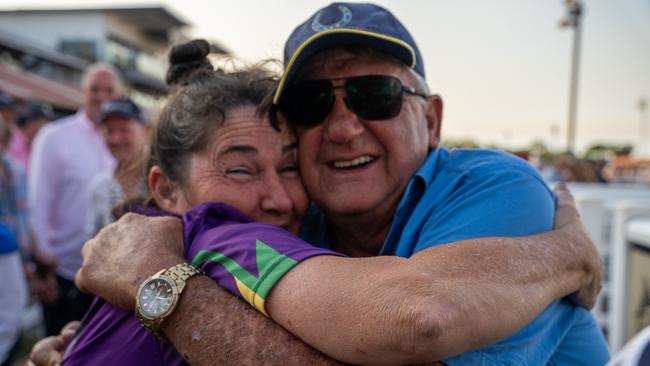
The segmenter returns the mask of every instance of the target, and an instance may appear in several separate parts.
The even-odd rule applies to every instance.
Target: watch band
[[[178,290],[179,294],[182,292],[186,284],[186,281],[191,277],[195,275],[204,274],[202,270],[199,269],[188,263],[180,263],[160,273],[161,276],[166,276],[171,279],[176,283]]]
[[[141,313],[139,300],[137,298],[136,315],[142,326],[159,339],[166,342],[166,339],[160,328],[164,320],[172,314],[180,299],[180,296],[186,285],[188,279],[196,275],[204,274],[204,272],[188,263],[181,263],[166,269],[158,272],[143,282],[140,287],[141,288],[150,280],[156,278],[165,277],[171,280],[175,283],[178,293],[176,300],[172,305],[170,311],[163,316],[155,318],[150,318],[146,317]],[[141,293],[139,289],[138,294]]]
[[[163,333],[160,331],[160,327],[164,318],[154,320],[148,319],[142,316],[140,312],[136,310],[136,316],[142,326],[160,340],[166,342],[167,340]]]

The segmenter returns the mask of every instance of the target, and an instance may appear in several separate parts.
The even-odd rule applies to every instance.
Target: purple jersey
[[[281,228],[253,222],[234,208],[221,203],[205,203],[188,212],[184,217],[185,256],[187,260],[203,270],[222,287],[247,301],[262,313],[266,314],[264,303],[274,284],[293,267],[305,259],[319,255],[341,255],[328,250],[314,247]],[[81,329],[73,342],[69,345],[63,360],[64,365],[112,364],[129,365],[177,365],[186,364],[171,344],[160,341],[141,326],[133,313],[115,307],[97,297],[93,302],[82,323]],[[152,210],[145,212],[150,215],[160,215],[160,211]]]

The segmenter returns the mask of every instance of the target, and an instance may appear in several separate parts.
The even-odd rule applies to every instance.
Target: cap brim
[[[134,118],[129,114],[125,113],[121,111],[116,110],[114,111],[110,111],[101,115],[99,121],[101,123],[102,123],[107,119],[111,117],[118,116],[122,117],[129,120]]]
[[[291,82],[306,61],[315,54],[325,49],[353,46],[365,46],[382,51],[399,59],[411,68],[415,68],[417,61],[415,52],[409,44],[399,39],[382,34],[359,29],[343,28],[336,28],[317,33],[302,43],[295,52],[287,64],[280,80],[273,99],[273,104],[278,106],[283,91]]]

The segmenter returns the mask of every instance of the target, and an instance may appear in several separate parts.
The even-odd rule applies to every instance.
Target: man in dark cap
[[[322,272],[304,274],[301,280],[271,295],[267,302],[274,317],[283,327],[326,354],[350,363],[390,364],[423,363],[442,359],[449,365],[531,364],[602,365],[609,358],[604,339],[589,311],[562,300],[545,302],[552,289],[585,289],[599,282],[598,259],[591,245],[584,246],[584,232],[571,232],[572,246],[560,239],[520,238],[513,243],[502,242],[495,245],[486,237],[530,235],[552,229],[555,198],[533,167],[516,158],[498,151],[478,150],[448,151],[440,146],[443,100],[428,90],[421,53],[405,27],[387,10],[372,4],[334,3],[317,12],[294,31],[285,45],[285,69],[273,101],[276,110],[294,127],[298,137],[301,177],[314,204],[303,226],[303,237],[312,243],[357,257],[384,255],[404,257],[399,266],[373,269],[370,273],[361,265],[352,274],[323,266]],[[175,313],[161,319],[162,331],[191,363],[235,363],[302,364],[330,362],[268,323],[246,312],[203,279],[190,280]],[[130,216],[86,245],[85,264],[77,278],[78,283],[110,301],[133,309],[136,283],[157,271],[180,262],[179,224],[172,219],[149,219]],[[308,290],[323,277],[343,277],[341,290],[315,294]],[[366,319],[363,315],[372,305],[394,309],[398,319]],[[345,297],[351,289],[346,284],[365,283],[373,290],[362,296]],[[590,274],[578,273],[568,268],[593,268]],[[118,249],[137,245],[138,253]],[[596,291],[591,291],[587,305],[591,305]]]
[[[140,107],[128,97],[122,97],[104,102],[99,119],[99,127],[106,141],[107,146],[117,163],[114,170],[101,173],[94,178],[91,184],[91,189],[89,213],[86,230],[87,237],[92,237],[104,227],[114,221],[112,210],[116,205],[128,198],[141,197],[146,197],[147,193],[142,165],[145,146],[148,141],[145,115]]]

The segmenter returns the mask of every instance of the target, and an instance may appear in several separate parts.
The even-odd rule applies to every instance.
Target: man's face
[[[322,124],[312,127],[302,127],[297,129],[299,145],[299,162],[304,183],[311,198],[330,215],[376,215],[380,217],[391,216],[409,180],[425,159],[430,147],[437,147],[442,106],[439,97],[424,98],[405,94],[401,112],[392,119],[378,121],[362,120],[347,108],[343,99],[345,92],[339,88],[331,111]],[[415,78],[405,66],[390,61],[362,58],[342,51],[315,56],[302,70],[301,80],[338,79],[366,75],[387,75],[397,77],[405,86],[414,87]],[[334,85],[344,84],[345,80],[335,80]]]
[[[93,74],[87,85],[85,85],[83,90],[84,96],[84,109],[92,121],[97,121],[99,116],[102,103],[107,100],[116,98],[121,95],[121,88],[116,76],[111,72],[104,70],[100,70]]]
[[[131,158],[139,155],[142,151],[147,141],[146,131],[143,125],[137,121],[121,115],[109,115],[101,124],[101,130],[104,136],[109,149],[118,162],[124,162]]]

